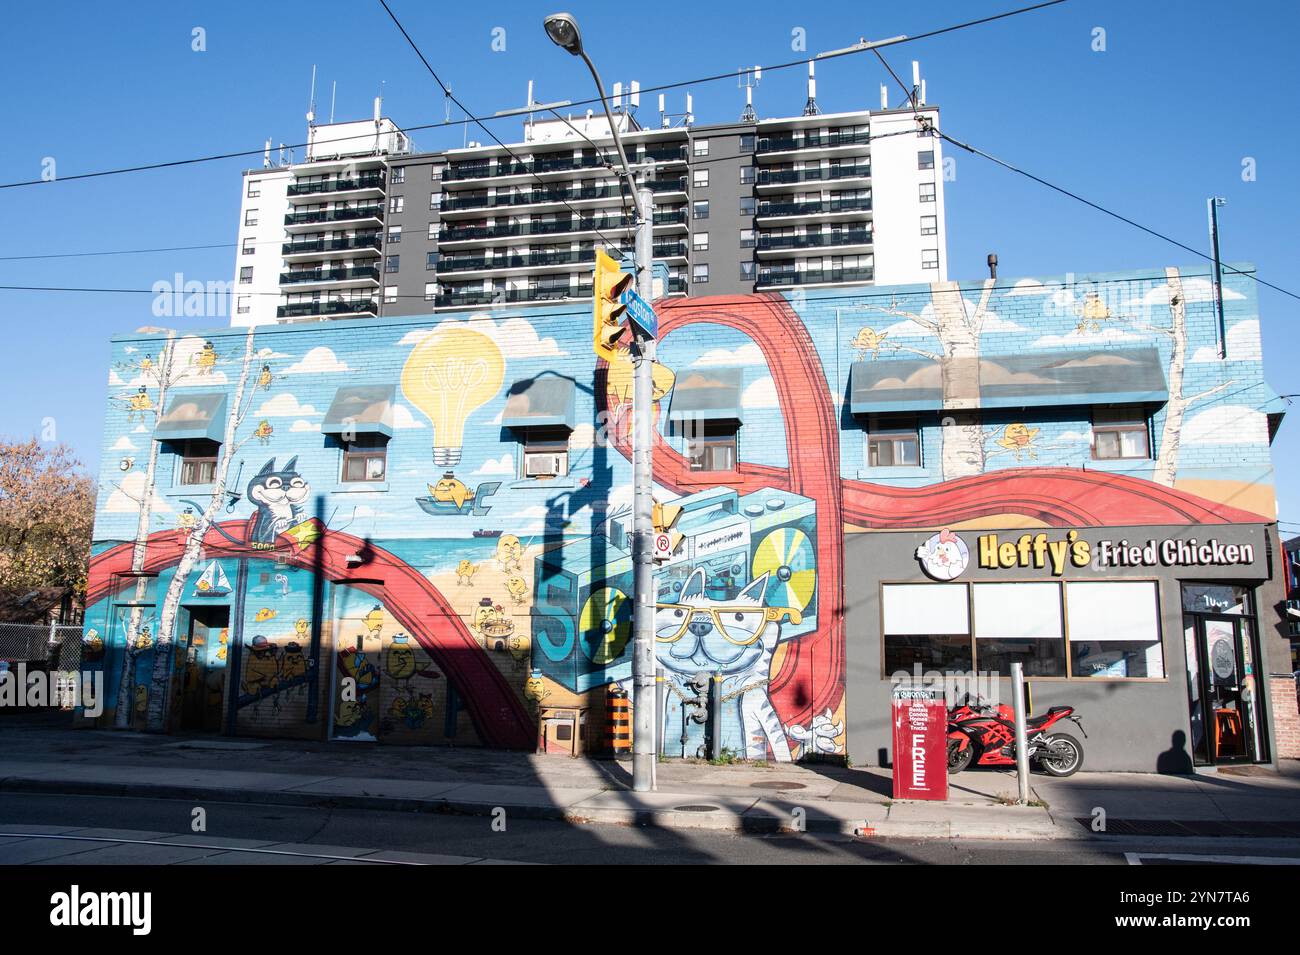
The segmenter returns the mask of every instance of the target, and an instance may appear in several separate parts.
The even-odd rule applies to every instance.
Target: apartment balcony
[[[831,131],[823,133],[818,132],[806,134],[779,134],[759,135],[756,144],[756,154],[759,161],[773,161],[776,157],[789,158],[791,154],[803,154],[815,152],[820,156],[832,156],[861,154],[870,142],[869,132],[847,132]]]
[[[797,202],[783,202],[763,201],[759,205],[755,221],[778,219],[789,222],[798,222],[824,219],[831,221],[858,218],[871,211],[872,203],[871,198],[854,198],[850,199],[821,199]]]
[[[811,233],[800,235],[775,235],[759,232],[757,251],[760,257],[794,252],[832,249],[842,253],[869,252],[872,242],[872,229],[853,229],[820,233]]]
[[[291,183],[287,189],[287,196],[291,199],[297,197],[347,194],[349,198],[374,198],[383,196],[385,189],[385,176],[379,173],[371,173],[356,176],[336,178],[322,181]]]
[[[369,226],[377,227],[383,224],[384,206],[377,204],[368,206],[325,210],[298,211],[286,214],[284,222],[286,229],[291,232],[318,231],[320,226],[328,224],[345,223],[352,227],[364,228]]]
[[[292,270],[280,274],[280,285],[318,285],[332,287],[365,283],[374,286],[379,284],[379,268],[372,266],[356,266],[352,267]]]
[[[679,193],[684,197],[687,191],[687,180],[685,176],[673,178],[648,180],[646,184],[657,200],[663,197],[669,197]]]
[[[688,159],[686,144],[648,148],[644,148],[629,157],[629,162],[633,164],[669,164],[686,163]]]
[[[329,300],[282,305],[277,308],[277,318],[287,320],[310,318],[326,318],[368,316],[376,316],[378,311],[378,303],[375,299]]]
[[[446,194],[441,205],[441,213],[444,218],[472,210],[500,208],[516,208],[526,206],[554,206],[562,209],[574,204],[582,204],[622,198],[622,194],[617,184],[599,187],[516,191],[499,193],[490,196],[484,192]]]
[[[664,229],[668,231],[689,231],[689,220],[688,211],[685,205],[674,209],[654,213],[652,217],[652,224],[655,229]]]
[[[502,238],[558,235],[631,229],[635,224],[630,216],[613,217],[571,218],[554,222],[544,221],[508,224],[504,223],[487,226],[473,226],[449,227],[441,233],[438,240],[440,247],[455,243],[474,242]]]
[[[282,244],[282,255],[289,261],[349,254],[358,255],[379,254],[382,246],[382,239],[379,233],[371,233],[363,235],[328,238],[303,239]]]
[[[447,256],[440,259],[437,269],[439,274],[476,272],[491,273],[520,270],[538,270],[545,271],[590,269],[595,260],[595,249],[565,250],[553,252],[535,252],[524,254],[502,253],[490,256],[480,255],[467,255]]]
[[[670,276],[667,283],[667,293],[675,295],[684,295],[687,291],[687,282],[684,277],[676,276]]]
[[[854,269],[824,269],[807,271],[788,269],[776,270],[760,269],[756,289],[798,286],[802,287],[873,282],[873,268],[856,268]]]
[[[685,261],[687,257],[687,246],[684,242],[657,242],[652,245],[652,258],[657,259],[678,259]]]
[[[456,290],[439,294],[435,300],[435,308],[448,309],[475,307],[485,305],[575,300],[591,298],[593,291],[591,285],[581,285],[576,287],[558,288],[495,289],[491,290],[480,289]]]
[[[509,159],[468,161],[450,164],[444,173],[443,182],[455,183],[516,177],[531,178],[535,175],[542,175],[561,172],[580,172],[594,170],[605,170],[618,161],[616,155],[605,157],[582,156],[576,157],[565,153],[548,156],[539,156],[529,160],[515,161]]]
[[[857,180],[868,181],[871,175],[870,162],[824,168],[812,167],[800,169],[759,169],[756,184],[757,190],[761,193],[770,193],[786,191],[799,184],[829,182],[843,183]]]

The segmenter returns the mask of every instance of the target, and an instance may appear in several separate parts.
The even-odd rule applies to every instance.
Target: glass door
[[[1263,759],[1262,731],[1258,714],[1256,679],[1254,669],[1253,634],[1249,619],[1226,615],[1197,614],[1185,616],[1188,656],[1188,686],[1194,759],[1200,765],[1258,761]]]

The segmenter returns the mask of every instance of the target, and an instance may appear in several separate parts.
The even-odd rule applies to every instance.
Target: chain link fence
[[[22,662],[30,666],[38,664],[57,670],[80,670],[82,627],[78,625],[54,626],[43,624],[28,624],[0,622],[0,660],[16,664]]]

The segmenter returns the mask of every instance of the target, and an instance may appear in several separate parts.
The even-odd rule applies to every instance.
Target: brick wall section
[[[1300,759],[1300,709],[1297,705],[1296,683],[1293,677],[1275,675],[1270,678],[1270,690],[1272,701],[1272,716],[1275,744],[1277,751],[1274,755],[1280,759]]]

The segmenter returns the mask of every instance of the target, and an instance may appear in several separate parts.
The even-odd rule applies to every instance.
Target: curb
[[[437,813],[485,816],[502,807],[517,818],[565,822],[577,825],[595,824],[664,829],[698,829],[758,835],[796,832],[784,814],[757,808],[740,811],[720,807],[712,811],[695,812],[667,809],[519,804],[448,799],[323,794],[282,790],[263,790],[160,784],[54,780],[20,777],[0,778],[0,793],[27,793],[148,798],[290,806],[361,809],[409,813]],[[968,839],[1019,841],[1063,837],[1056,826],[1056,834],[979,826],[969,831],[955,831],[950,820],[927,822],[832,818],[808,813],[802,834],[845,836],[869,840],[888,838],[927,839]],[[694,797],[682,793],[684,801]]]

